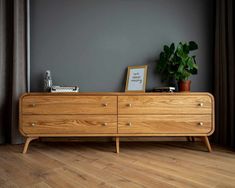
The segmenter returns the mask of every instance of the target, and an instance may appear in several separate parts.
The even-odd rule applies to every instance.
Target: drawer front
[[[122,133],[145,134],[176,134],[193,133],[197,134],[202,133],[208,133],[213,130],[212,129],[212,117],[209,115],[145,115],[141,116],[131,115],[119,115],[118,118],[118,133]]]
[[[69,134],[67,133],[74,134],[93,134],[112,133],[117,133],[117,117],[114,115],[56,115],[25,115],[23,116],[22,117],[21,124],[21,128],[24,133],[29,134]]]
[[[27,96],[22,99],[22,113],[25,114],[117,114],[117,97],[115,96]]]
[[[166,96],[119,96],[118,99],[118,113],[121,114],[156,114],[211,114],[212,112],[212,104],[211,97],[206,95],[199,96],[181,95],[183,96],[177,95],[168,95]]]

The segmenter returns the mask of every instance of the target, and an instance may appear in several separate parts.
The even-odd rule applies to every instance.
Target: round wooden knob
[[[199,122],[199,125],[202,126],[203,126],[203,122]]]
[[[126,105],[129,107],[131,107],[133,105],[130,103]]]
[[[107,126],[109,124],[107,123],[103,123],[103,126]]]
[[[109,105],[106,103],[104,103],[103,106],[106,107]]]
[[[203,103],[199,103],[199,105],[201,108],[204,104]]]
[[[32,107],[35,107],[37,105],[34,103],[33,102]]]
[[[131,126],[133,124],[130,122],[126,125]]]
[[[36,126],[36,123],[34,123],[30,124],[34,127]]]

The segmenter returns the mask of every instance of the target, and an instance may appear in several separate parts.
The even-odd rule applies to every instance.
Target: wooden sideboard
[[[40,137],[108,137],[116,137],[116,150],[119,154],[119,137],[146,136],[184,136],[188,138],[201,137],[205,143],[209,151],[211,151],[210,143],[207,136],[211,135],[214,131],[214,100],[212,95],[208,93],[199,93],[195,92],[183,93],[108,93],[26,93],[20,99],[19,131],[27,138],[24,148],[23,153],[26,153],[28,146],[31,141]]]

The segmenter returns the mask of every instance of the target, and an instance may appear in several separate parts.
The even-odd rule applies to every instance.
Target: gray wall
[[[57,85],[79,85],[81,91],[123,91],[125,83],[127,66],[149,64],[147,89],[163,85],[160,81],[160,76],[155,74],[155,63],[152,61],[157,58],[164,44],[169,44],[175,42],[193,40],[199,44],[199,49],[196,53],[199,66],[199,73],[191,78],[193,91],[210,91],[212,87],[212,72],[213,64],[212,60],[213,48],[213,0],[31,0],[31,91],[42,91],[43,72],[48,69],[52,71],[54,84]]]

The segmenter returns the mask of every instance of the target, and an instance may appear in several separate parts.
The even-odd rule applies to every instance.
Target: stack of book
[[[51,92],[79,92],[79,87],[77,86],[52,86],[51,88]]]

